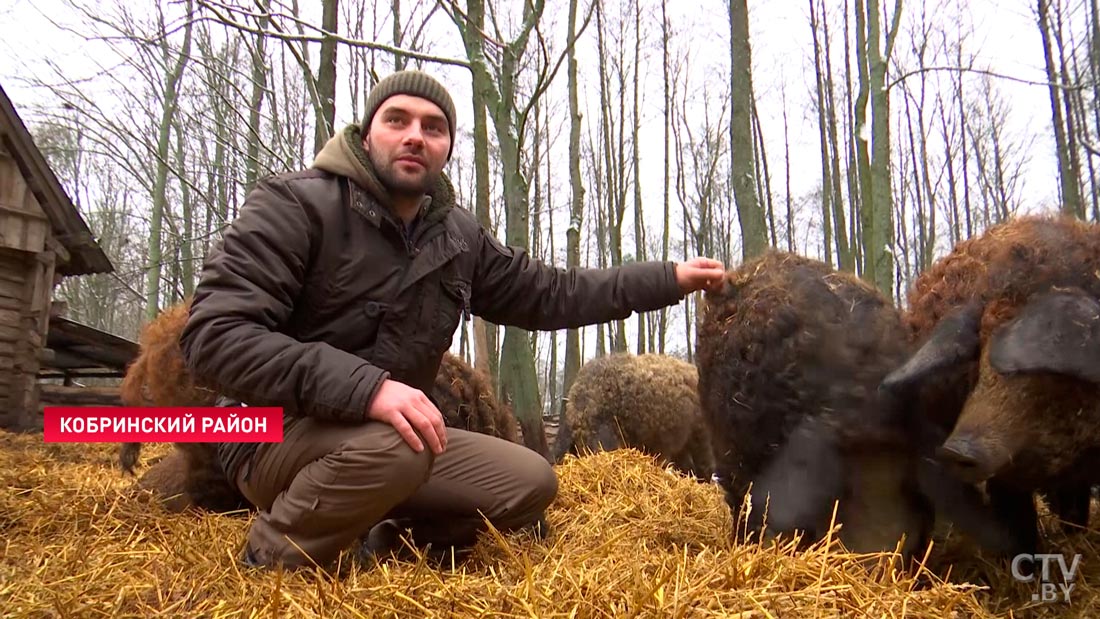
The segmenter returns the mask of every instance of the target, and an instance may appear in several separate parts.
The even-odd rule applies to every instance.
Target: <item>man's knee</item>
[[[523,466],[516,466],[519,477],[515,496],[509,515],[499,520],[497,524],[507,530],[533,530],[540,538],[547,535],[548,527],[545,516],[547,509],[556,497],[558,489],[558,479],[554,470],[546,460],[534,452],[530,452],[534,457],[526,460]]]
[[[552,466],[543,458],[532,452],[533,457],[523,469],[524,473],[523,485],[526,490],[526,499],[524,503],[529,511],[540,513],[548,507],[556,497],[558,489],[558,479]]]
[[[556,497],[559,485],[559,481],[555,471],[548,462],[542,467],[543,473],[540,478],[540,482],[538,486],[542,500],[544,508],[550,505]]]
[[[360,469],[387,480],[406,482],[413,482],[416,486],[427,481],[435,461],[435,454],[427,447],[419,452],[415,451],[391,425],[379,423],[366,432],[358,433],[344,442],[336,455],[341,464]]]

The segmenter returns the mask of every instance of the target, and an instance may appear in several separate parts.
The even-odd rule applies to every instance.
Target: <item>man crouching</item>
[[[476,314],[491,322],[531,330],[556,330],[615,320],[678,303],[688,293],[721,282],[722,264],[702,257],[683,263],[647,262],[606,269],[556,269],[530,259],[524,251],[501,244],[468,211],[456,205],[452,186],[442,171],[451,156],[456,129],[454,103],[445,88],[425,73],[404,70],[382,80],[370,91],[362,124],[348,127],[328,141],[310,169],[265,178],[250,192],[239,214],[205,262],[180,344],[191,371],[224,395],[251,406],[284,407],[284,440],[279,443],[222,443],[217,452],[228,477],[260,511],[248,534],[246,562],[258,566],[325,567],[363,534],[380,547],[392,543],[396,523],[409,528],[414,542],[439,547],[472,545],[486,518],[504,532],[536,523],[557,494],[557,479],[546,459],[531,450],[498,438],[445,427],[441,413],[427,395],[461,318]]]

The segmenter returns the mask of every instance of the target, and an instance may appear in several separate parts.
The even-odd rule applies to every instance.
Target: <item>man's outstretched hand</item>
[[[367,418],[392,425],[411,447],[419,453],[425,448],[414,428],[423,436],[435,454],[441,454],[446,448],[446,429],[442,414],[423,392],[397,381],[386,379],[379,388],[367,411]]]
[[[675,277],[681,291],[686,294],[699,290],[716,291],[720,289],[725,271],[723,264],[719,261],[710,258],[698,257],[675,265]]]

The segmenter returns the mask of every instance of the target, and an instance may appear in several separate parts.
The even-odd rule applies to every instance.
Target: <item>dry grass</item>
[[[150,497],[132,491],[133,482],[111,467],[116,445],[43,444],[41,436],[0,433],[0,615],[76,617],[299,617],[761,617],[1040,617],[1096,615],[1100,598],[1090,585],[1100,581],[1100,556],[1096,553],[1097,532],[1067,538],[1044,519],[1051,541],[1063,550],[1084,555],[1072,603],[1028,608],[1033,587],[1013,583],[1007,573],[969,558],[960,546],[932,553],[937,564],[952,554],[962,558],[948,584],[923,571],[915,575],[887,570],[891,557],[865,557],[866,567],[834,545],[799,553],[788,547],[738,546],[729,541],[730,517],[717,488],[656,467],[651,460],[631,450],[567,460],[560,468],[560,496],[548,515],[553,534],[541,543],[523,535],[487,535],[466,563],[442,571],[421,563],[391,563],[368,569],[351,564],[335,579],[316,572],[289,573],[242,571],[235,559],[249,521],[247,517],[165,513]],[[992,589],[962,583],[992,577]],[[150,455],[166,452],[166,445],[150,445]]]

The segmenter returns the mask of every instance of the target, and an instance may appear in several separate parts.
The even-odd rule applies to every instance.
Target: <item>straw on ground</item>
[[[895,570],[896,556],[852,556],[833,541],[800,553],[790,545],[736,545],[731,538],[732,520],[718,489],[656,466],[653,460],[631,449],[566,460],[559,468],[560,494],[548,514],[552,534],[543,541],[526,534],[487,533],[467,561],[441,570],[423,560],[362,567],[344,558],[337,578],[318,571],[287,573],[244,570],[236,560],[250,516],[169,514],[112,466],[115,444],[44,444],[41,435],[0,434],[0,615],[75,617],[756,617],[1080,617],[1096,615],[1100,594],[1091,586],[1100,580],[1097,532],[1068,535],[1044,516],[1044,532],[1060,551],[1084,555],[1070,605],[1032,603],[1035,585],[1014,583],[1008,571],[974,558],[962,543],[935,545],[925,568],[914,573]],[[148,454],[166,454],[167,445],[154,445]]]

